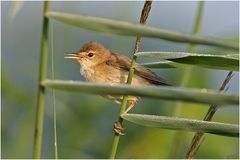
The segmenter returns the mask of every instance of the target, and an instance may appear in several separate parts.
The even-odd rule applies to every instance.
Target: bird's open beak
[[[64,58],[69,59],[77,59],[75,60],[79,59],[79,55],[75,53],[67,53],[69,54],[65,54]]]

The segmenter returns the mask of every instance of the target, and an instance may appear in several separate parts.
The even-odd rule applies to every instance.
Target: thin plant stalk
[[[58,159],[58,153],[57,138],[57,121],[56,108],[56,104],[55,89],[52,89],[52,99],[53,115],[53,121],[54,137],[54,158],[57,159]],[[52,76],[52,80],[54,80],[54,72],[55,74],[54,69],[54,51],[53,46],[54,48],[53,41],[53,24],[51,24],[51,68]]]
[[[192,33],[192,35],[198,35],[199,33],[202,20],[202,16],[203,8],[204,1],[199,1],[198,4],[197,14],[196,17],[193,30]],[[171,148],[170,151],[169,158],[175,158],[177,149],[179,146],[181,142],[181,138],[182,136],[181,132],[176,133],[173,138],[173,143]],[[192,74],[193,69],[194,68],[189,66],[189,67],[184,70],[181,81],[180,85],[182,86],[186,86],[189,83],[191,74]],[[178,104],[177,102],[174,112],[174,116],[178,116],[181,112],[182,106],[185,105],[181,102],[179,102]],[[190,44],[188,50],[188,52],[195,53],[196,51],[196,45],[194,44]]]
[[[185,156],[185,158],[190,159],[192,159],[196,154],[200,146],[204,140],[205,138],[205,134],[203,133],[197,132],[193,137],[189,148]],[[213,117],[213,116],[217,110],[218,108],[218,106],[216,105],[211,105],[205,117],[204,116],[204,121],[211,121]],[[230,71],[223,82],[219,90],[219,91],[223,91],[229,82],[233,75],[233,71]]]
[[[134,73],[134,70],[136,65],[137,57],[136,52],[137,54],[140,47],[141,42],[141,38],[139,37],[138,36],[135,43],[134,54],[131,63],[131,65],[128,76],[127,83],[127,84],[131,84]],[[148,17],[149,13],[151,9],[152,1],[147,1],[149,0],[145,1],[144,7],[143,7],[141,16],[140,20],[140,24],[146,24],[146,21]],[[113,142],[112,149],[110,154],[110,158],[113,159],[115,159],[116,155],[116,153],[120,138],[120,134],[115,134]],[[119,113],[119,117],[117,123],[121,125],[122,125],[123,121],[123,119],[121,116],[124,112],[126,108],[127,104],[128,96],[124,96],[122,102],[121,107]]]
[[[43,15],[44,13],[43,24],[42,36],[41,47],[40,65],[39,70],[39,78],[37,102],[36,115],[35,125],[34,136],[33,154],[33,158],[35,159],[39,159],[41,154],[41,146],[42,141],[43,123],[44,119],[45,103],[45,87],[41,85],[41,81],[45,80],[46,76],[47,66],[48,46],[48,25],[49,21],[47,17],[45,17],[45,15],[48,11],[49,7],[49,1],[44,1],[44,10]]]

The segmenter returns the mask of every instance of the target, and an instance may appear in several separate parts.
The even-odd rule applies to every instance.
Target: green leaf
[[[189,53],[181,52],[140,52],[139,51],[138,56],[154,58],[165,59],[174,62],[182,64],[188,64],[207,68],[225,70],[232,70],[239,71],[239,54],[224,54],[226,55],[220,54],[222,55],[204,54]],[[159,62],[158,62],[143,64],[145,66],[155,68],[159,68],[163,66],[161,61]],[[169,65],[172,65],[177,66],[175,63],[169,63]]]
[[[67,24],[82,28],[95,31],[120,35],[133,36],[147,37],[164,39],[166,40],[180,42],[184,42],[209,45],[227,48],[231,48],[237,50],[239,49],[238,43],[229,43],[229,42],[225,40],[221,40],[210,38],[193,35],[186,35],[178,32],[161,29],[157,28],[144,26],[140,24],[136,24],[124,21],[113,20],[104,18],[85,16],[73,14],[57,12],[49,12],[45,15],[49,18]]]
[[[74,81],[49,80],[44,80],[46,81],[42,81],[42,85],[53,88],[62,90],[71,91],[75,91],[87,93],[105,95],[109,94],[114,95],[133,95],[146,97],[166,99],[169,100],[177,100],[203,103],[220,105],[227,104],[238,104],[239,99],[239,95],[224,93],[220,93],[215,91],[203,89],[192,89],[175,87],[155,86],[142,86],[138,85],[138,86],[122,84],[123,85],[114,85],[95,83],[84,82]]]
[[[123,114],[121,117],[126,120],[143,126],[154,127],[167,129],[176,130],[181,130],[197,132],[203,132],[220,135],[227,136],[238,137],[239,135],[239,129],[238,125],[224,123],[195,120],[188,119],[182,118],[171,117],[161,116],[152,115],[132,114]]]

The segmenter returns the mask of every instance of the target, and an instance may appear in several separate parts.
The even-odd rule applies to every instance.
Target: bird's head
[[[64,58],[70,59],[74,59],[78,61],[79,62],[81,66],[90,67],[101,63],[107,59],[111,54],[109,50],[104,47],[104,46],[99,43],[95,42],[89,42],[85,44],[84,44],[82,48],[76,53],[74,53],[66,54]]]

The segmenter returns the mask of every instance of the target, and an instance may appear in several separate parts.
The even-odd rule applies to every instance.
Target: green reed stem
[[[113,143],[112,148],[111,154],[110,155],[110,159],[115,159],[116,155],[116,153],[120,137],[120,135],[119,134],[115,134]],[[123,122],[123,118],[121,116],[124,112],[127,106],[127,102],[128,96],[124,96],[123,99],[119,113],[119,117],[117,123],[121,124],[121,126]],[[131,67],[128,75],[127,84],[131,84],[132,78],[134,74],[134,67],[136,63],[137,58],[138,57],[134,55],[131,63]]]
[[[54,158],[57,159],[58,159],[58,153],[57,138],[57,122],[56,107],[55,102],[56,102],[55,98],[56,100],[55,95],[55,89],[52,89],[52,98],[53,114],[53,120],[54,136]],[[54,47],[53,43],[54,45],[53,40],[53,23],[51,26],[51,64],[52,76],[52,80],[54,80],[54,72],[55,74],[54,67],[54,51],[53,47]]]
[[[128,76],[127,83],[127,84],[131,84],[134,73],[134,70],[136,65],[137,57],[136,52],[137,54],[140,47],[141,42],[141,38],[139,37],[138,36],[135,43],[134,54],[131,63],[131,64]],[[140,24],[145,24],[148,17],[149,13],[151,9],[151,7],[152,1],[150,1],[146,0],[144,6],[142,10],[142,12],[140,20]],[[120,136],[119,134],[115,134],[113,142],[112,149],[110,155],[110,159],[115,159],[116,155],[116,153],[120,138]],[[128,96],[124,96],[122,102],[121,107],[119,113],[119,117],[117,123],[121,125],[122,125],[123,121],[123,119],[121,116],[124,112],[127,106],[127,104]]]
[[[37,102],[36,115],[35,126],[34,135],[33,158],[35,159],[39,159],[41,154],[42,133],[43,131],[44,112],[45,108],[45,87],[41,85],[40,86],[41,81],[45,80],[46,76],[47,63],[48,45],[48,22],[49,22],[47,17],[45,17],[45,13],[47,13],[49,8],[49,3],[50,2],[46,1],[44,3],[44,11],[43,16],[44,14],[43,23],[42,35],[41,48],[40,64],[39,71],[39,78]]]
[[[192,33],[192,35],[198,35],[199,33],[202,20],[202,16],[203,8],[204,1],[199,1],[198,4],[197,14],[196,17],[193,30]],[[178,132],[178,133],[174,135],[173,140],[173,144],[171,148],[169,158],[175,158],[176,151],[178,147],[180,144],[182,136],[181,132]],[[180,86],[185,86],[189,83],[191,74],[192,74],[193,69],[194,68],[189,66],[189,67],[185,69],[182,75],[182,77],[181,81]],[[177,116],[181,114],[181,111],[184,104],[182,102],[178,102],[180,103],[177,103],[174,112],[174,116]],[[196,51],[196,44],[190,44],[187,50],[189,51],[187,52],[195,53]]]

